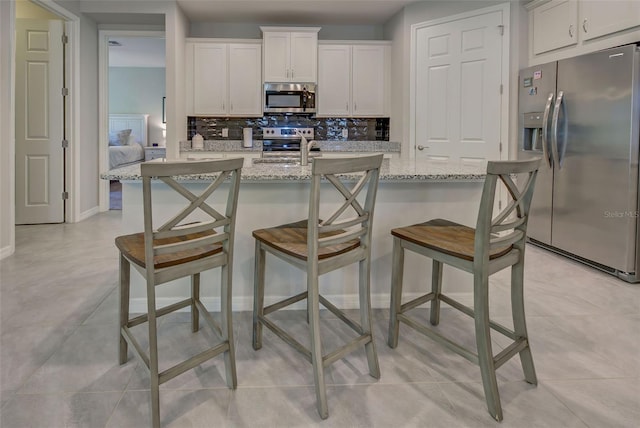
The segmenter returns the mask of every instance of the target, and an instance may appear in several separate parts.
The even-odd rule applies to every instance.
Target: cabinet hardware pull
[[[583,21],[582,27],[585,33],[588,31],[587,28],[587,19],[586,17]]]
[[[422,151],[423,150],[426,148],[429,148],[421,145],[419,145],[417,146],[418,150]]]
[[[573,25],[570,25],[569,28],[569,35],[572,39],[573,37]]]

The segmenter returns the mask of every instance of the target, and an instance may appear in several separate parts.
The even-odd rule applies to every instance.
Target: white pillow
[[[126,145],[130,146],[138,143],[135,135],[132,134],[127,137]]]
[[[132,130],[130,129],[126,129],[118,132],[117,135],[120,145],[128,145],[129,138],[131,134]]]

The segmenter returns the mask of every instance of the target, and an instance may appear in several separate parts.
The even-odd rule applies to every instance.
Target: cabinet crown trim
[[[391,46],[393,41],[385,40],[318,40],[318,45],[377,45],[375,46],[386,45]]]
[[[264,39],[246,39],[224,38],[186,38],[186,43],[224,43],[247,44],[262,44]]]
[[[320,31],[321,27],[285,27],[265,26],[261,26],[260,28],[262,32],[316,32],[316,33]]]
[[[528,3],[527,2],[524,6],[527,11],[530,11],[538,7],[551,1],[552,0],[533,0]]]

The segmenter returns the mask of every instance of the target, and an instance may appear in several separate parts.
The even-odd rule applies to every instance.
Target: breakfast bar
[[[424,161],[393,158],[384,160],[381,170],[373,225],[371,295],[373,307],[384,308],[389,306],[392,240],[390,233],[391,228],[425,221],[432,218],[445,218],[471,226],[475,224],[485,171],[485,166],[463,166]],[[312,164],[301,166],[297,164],[255,163],[245,158],[239,195],[233,273],[233,310],[250,310],[253,302],[254,240],[251,234],[253,230],[307,218]],[[100,178],[122,181],[122,233],[131,233],[143,230],[142,186],[140,174],[140,164],[136,164],[108,171]],[[357,307],[357,268],[353,266],[321,277],[321,293],[337,306],[343,308]],[[279,260],[269,260],[270,266],[266,277],[271,295],[264,296],[266,303],[302,290],[305,284],[304,273]],[[405,296],[410,297],[423,290],[430,275],[430,265],[408,256],[406,260],[405,279]],[[159,188],[153,201],[154,215],[169,218],[183,203],[175,193]],[[219,275],[215,272],[203,278],[202,300],[215,310],[219,307],[218,292]],[[445,271],[445,284],[450,283],[449,291],[454,292],[470,292],[471,277],[460,271]],[[176,286],[159,287],[158,294],[159,304],[169,303],[189,294],[188,280]],[[142,278],[132,276],[131,311],[144,311],[146,307]],[[203,183],[212,179],[206,176],[182,177],[195,192],[203,188]],[[336,193],[335,205],[340,202],[340,196]]]

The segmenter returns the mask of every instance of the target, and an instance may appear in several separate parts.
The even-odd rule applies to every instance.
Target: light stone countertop
[[[475,181],[484,180],[487,166],[463,166],[437,163],[419,160],[385,159],[380,170],[380,181],[414,182],[419,181]],[[310,180],[312,165],[304,166],[293,164],[263,163],[255,164],[246,158],[242,171],[241,182],[278,182]],[[102,179],[125,181],[132,181],[141,180],[140,171],[140,163],[111,170],[100,175]],[[210,180],[212,175],[183,176],[184,181]],[[346,179],[356,179],[360,176],[354,173],[353,177],[342,176]]]
[[[401,150],[401,143],[397,142],[381,141],[327,141],[315,140],[321,151],[330,152],[376,152],[399,153]],[[252,147],[248,148],[243,147],[242,140],[205,140],[204,145],[202,149],[197,149],[191,148],[191,141],[182,141],[180,144],[180,152],[262,152],[262,140],[254,139]]]

